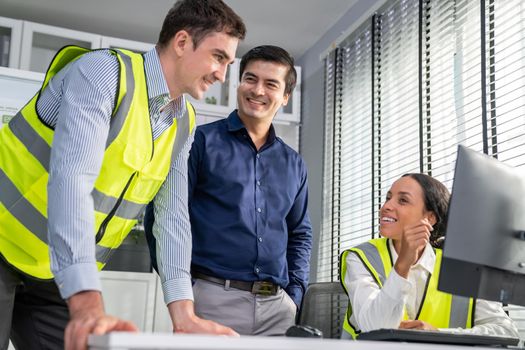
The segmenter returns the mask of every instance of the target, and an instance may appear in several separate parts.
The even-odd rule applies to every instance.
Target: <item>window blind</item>
[[[338,226],[334,226],[333,212],[338,210],[338,206],[334,206],[333,194],[338,192],[339,190],[334,181],[334,172],[333,159],[340,154],[334,151],[334,130],[335,108],[336,100],[341,100],[336,88],[337,81],[336,76],[336,71],[338,50],[332,52],[325,60],[325,86],[324,90],[325,116],[324,130],[323,191],[322,218],[318,257],[316,281],[323,282],[337,280],[336,271],[333,267],[334,266],[332,238],[339,233]]]
[[[451,188],[457,145],[463,144],[480,152],[485,152],[512,166],[525,168],[525,4],[520,0],[390,0],[345,41],[326,61],[326,116],[322,237],[318,280],[337,280],[338,256],[341,251],[373,236],[377,231],[377,212],[391,183],[406,172],[426,172],[442,181]]]
[[[374,77],[374,88],[375,94],[374,105],[374,150],[374,184],[375,210],[376,212],[384,201],[387,192],[394,181],[406,172],[419,172],[419,91],[418,77],[419,71],[418,58],[419,46],[418,42],[419,28],[419,2],[415,0],[399,0],[390,2],[381,10],[375,23],[377,35],[375,42],[374,59],[375,64]],[[373,233],[378,232],[378,220],[374,221]]]
[[[489,154],[510,165],[517,167],[525,167],[525,28],[525,3],[520,0],[493,0],[486,2],[487,74],[487,106],[489,138]]]
[[[460,0],[458,1],[425,1],[423,8],[424,14],[423,31],[424,35],[423,70],[423,114],[422,118],[423,170],[441,181],[451,189],[457,148],[460,143],[479,151],[483,151],[482,92],[481,66],[480,1]]]
[[[325,130],[325,146],[323,200],[323,216],[317,272],[317,281],[329,281],[338,280],[338,268],[339,255],[343,250],[368,239],[370,234],[372,189],[371,184],[372,171],[371,154],[372,140],[371,131],[372,119],[371,108],[372,104],[371,61],[372,40],[370,23],[365,25],[343,43],[340,48],[326,59],[325,74],[326,81],[325,110],[326,115]]]

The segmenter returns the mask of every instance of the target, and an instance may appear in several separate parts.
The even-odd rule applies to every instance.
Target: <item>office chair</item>
[[[313,283],[309,285],[304,297],[299,318],[298,324],[301,325],[314,327],[322,331],[324,338],[340,338],[342,326],[348,303],[348,298],[340,283],[341,282],[324,282],[320,283]]]

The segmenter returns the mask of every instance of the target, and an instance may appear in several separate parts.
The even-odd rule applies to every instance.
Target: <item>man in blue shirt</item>
[[[293,59],[285,50],[274,46],[261,46],[253,49],[243,56],[240,66],[240,83],[238,89],[238,108],[225,119],[197,128],[188,164],[189,210],[193,236],[192,270],[195,310],[198,315],[225,324],[241,334],[274,335],[283,334],[293,323],[308,282],[312,231],[307,209],[307,174],[302,157],[276,136],[272,121],[279,108],[287,103],[296,81]],[[152,213],[147,213],[147,227]]]

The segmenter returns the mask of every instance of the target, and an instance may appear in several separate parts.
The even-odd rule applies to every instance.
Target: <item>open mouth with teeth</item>
[[[266,104],[262,101],[255,99],[251,98],[247,98],[248,102],[259,105],[263,105]]]
[[[397,222],[397,219],[396,219],[389,217],[382,217],[381,219],[381,223],[393,223]]]

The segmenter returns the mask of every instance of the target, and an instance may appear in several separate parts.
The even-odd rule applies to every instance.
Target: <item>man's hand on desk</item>
[[[180,300],[168,304],[169,311],[173,324],[174,333],[190,333],[211,334],[233,336],[237,337],[240,335],[230,328],[209,320],[202,319],[195,315],[193,302],[190,300]]]
[[[89,334],[94,334],[101,335],[113,331],[139,331],[133,323],[105,314],[101,294],[97,291],[84,291],[74,295],[67,300],[70,314],[70,320],[66,328],[64,337],[66,350],[82,350],[87,349],[87,340]]]
[[[407,321],[402,321],[399,326],[400,329],[413,329],[428,330],[432,330],[437,331],[438,329],[432,325],[426,322],[419,320],[405,320]]]

